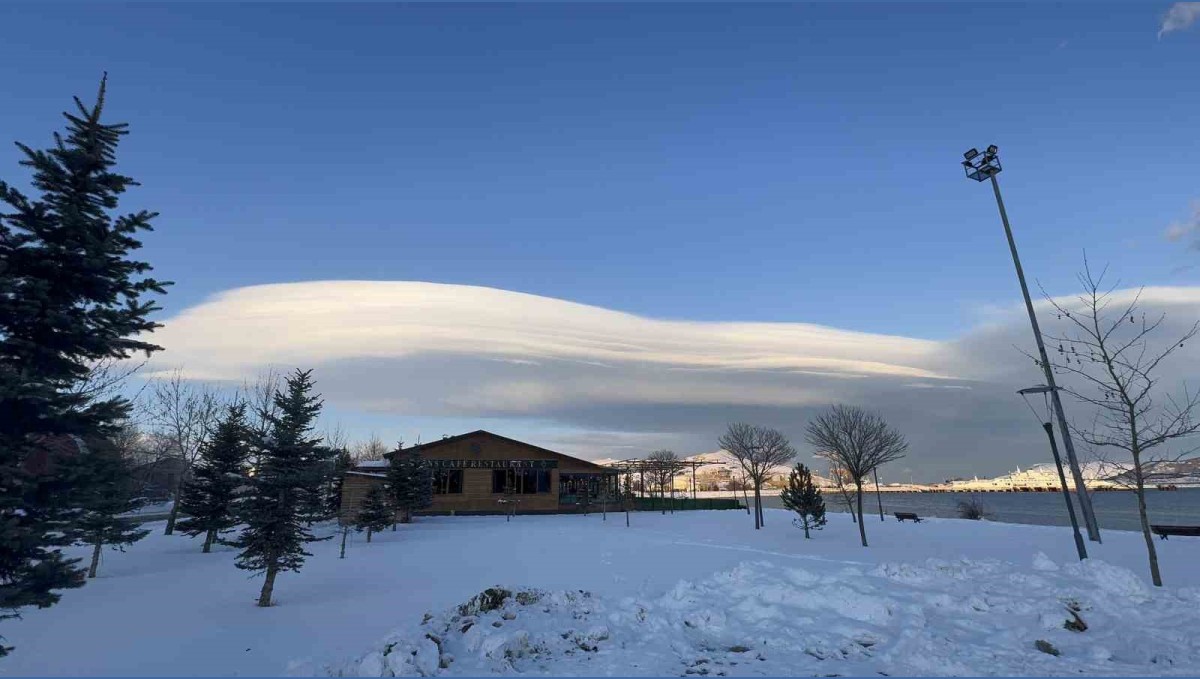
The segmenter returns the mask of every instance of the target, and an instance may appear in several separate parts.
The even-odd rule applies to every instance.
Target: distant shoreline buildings
[[[1037,464],[992,478],[951,479],[941,483],[926,484],[912,483],[880,483],[879,492],[969,492],[980,493],[1003,492],[1061,492],[1058,473],[1053,464]],[[736,460],[724,450],[683,457],[684,462],[703,464],[695,469],[689,468],[675,477],[673,485],[676,492],[690,494],[694,492],[742,491],[742,475]],[[1146,472],[1147,486],[1152,489],[1171,490],[1182,488],[1200,488],[1200,458],[1178,462],[1158,463]],[[1086,486],[1093,491],[1121,491],[1133,489],[1131,474],[1124,466],[1094,461],[1086,464],[1081,469]],[[767,489],[777,490],[786,484],[789,468],[781,467],[774,472],[766,485]],[[831,480],[814,473],[814,481],[826,492],[837,489]],[[863,485],[865,490],[876,492],[874,482]],[[614,460],[597,460],[598,464],[605,465],[618,462]],[[1068,485],[1073,488],[1068,470],[1067,475]]]

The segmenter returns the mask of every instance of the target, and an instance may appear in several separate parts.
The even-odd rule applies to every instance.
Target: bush
[[[986,508],[980,500],[974,498],[964,501],[960,501],[957,506],[957,511],[960,518],[974,520],[979,520],[987,518],[990,515]]]

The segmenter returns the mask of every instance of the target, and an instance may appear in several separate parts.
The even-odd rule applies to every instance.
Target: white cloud
[[[1158,38],[1166,34],[1187,29],[1200,19],[1200,2],[1175,2],[1162,17]]]
[[[1188,219],[1181,221],[1172,222],[1163,234],[1169,241],[1176,242],[1187,238],[1194,237],[1200,230],[1200,200],[1192,205],[1192,213]],[[1193,247],[1197,247],[1197,243],[1193,243]]]
[[[171,319],[154,339],[171,350],[163,359],[184,366],[192,375],[210,379],[239,379],[252,367],[275,363],[308,365],[345,359],[394,358],[426,354],[455,354],[526,364],[549,360],[570,361],[601,366],[640,363],[666,367],[729,370],[802,370],[849,375],[894,375],[929,379],[941,376],[925,367],[936,344],[916,339],[845,331],[808,324],[726,323],[657,320],[561,300],[489,288],[416,282],[329,281],[258,286],[228,291]]]
[[[983,323],[956,340],[939,342],[889,335],[862,333],[802,323],[743,323],[666,321],[543,297],[488,288],[427,283],[338,281],[259,286],[228,291],[173,317],[153,338],[168,349],[154,357],[153,371],[182,365],[190,376],[239,382],[267,366],[315,368],[320,393],[337,410],[391,414],[399,424],[413,417],[445,417],[470,422],[502,417],[524,432],[543,432],[532,441],[586,457],[631,457],[636,448],[670,447],[687,453],[711,450],[727,422],[745,420],[781,428],[799,445],[807,418],[830,402],[852,402],[880,410],[911,438],[913,467],[951,475],[1006,471],[1013,465],[1042,460],[1044,439],[1015,390],[1043,381],[1039,369],[1019,351],[1031,345],[1028,321],[1020,305],[993,310]],[[1148,288],[1142,295],[1149,311],[1166,311],[1178,324],[1200,317],[1200,288]],[[1200,358],[1189,345],[1187,358],[1163,373],[1185,377]],[[1047,330],[1057,323],[1042,302],[1038,309]]]

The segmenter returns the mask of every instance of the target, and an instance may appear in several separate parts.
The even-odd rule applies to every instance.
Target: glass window
[[[508,470],[493,470],[492,481],[493,488],[492,492],[498,494],[510,491],[517,494],[550,493],[550,471],[530,469],[516,470]]]
[[[433,478],[433,490],[434,494],[462,494],[463,472],[461,469],[446,469],[444,470],[435,470]]]

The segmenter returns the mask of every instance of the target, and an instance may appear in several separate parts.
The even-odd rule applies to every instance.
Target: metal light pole
[[[884,522],[884,514],[882,504],[878,473],[877,474],[877,468],[872,470],[874,475],[875,486],[880,520]]]
[[[998,148],[993,143],[982,153],[973,148],[964,153],[963,165],[966,172],[966,176],[979,182],[990,179],[994,192],[1035,339],[1050,395],[1059,424],[1068,461],[1090,541],[1101,542],[1100,533],[1071,438],[1068,425],[1053,375],[1053,370],[1047,355],[1024,275],[996,176],[1002,169],[998,156]]]
[[[1085,544],[1080,532],[1078,523],[1065,477],[1062,464],[1053,430],[1053,424],[1049,421],[1044,421],[1042,425],[1048,436],[1053,457],[1056,467],[1061,489],[1071,524],[1078,557],[1081,561],[1088,558]],[[1024,396],[1030,394],[1040,393],[1045,394],[1052,391],[1051,387],[1045,386],[1038,386],[1020,390],[1018,393]]]

